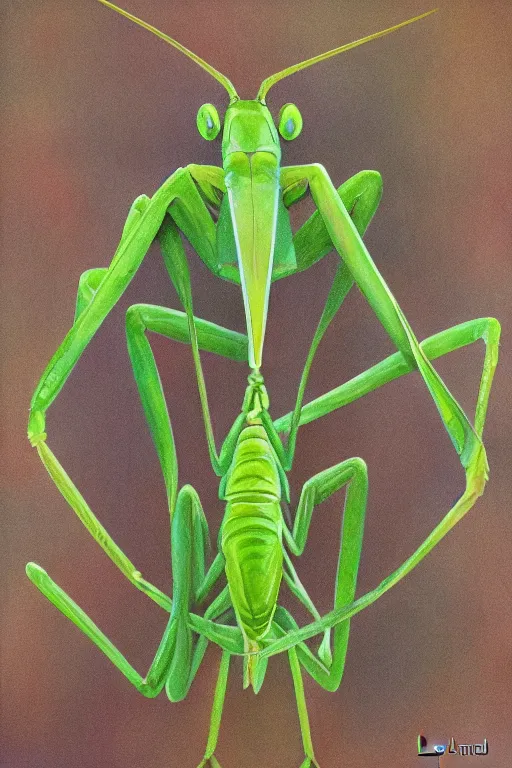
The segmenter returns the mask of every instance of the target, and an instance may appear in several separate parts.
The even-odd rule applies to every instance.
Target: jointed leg
[[[292,629],[281,639],[271,643],[261,654],[263,658],[285,651],[330,628],[346,624],[351,617],[373,603],[411,571],[437,544],[460,519],[464,516],[474,503],[478,494],[474,491],[467,490],[458,500],[427,538],[410,557],[380,583],[377,587],[350,604],[335,608],[320,619],[305,626],[300,629]],[[485,405],[481,405],[481,415],[479,430],[483,428],[483,418],[485,414]],[[481,403],[487,402],[485,398],[481,398]]]
[[[84,498],[51,450],[44,441],[37,445],[38,452],[49,474],[64,497],[91,535],[128,580],[136,587],[167,611],[171,611],[172,603],[169,597],[143,578],[141,573],[124,553],[111,537],[92,511]]]
[[[264,656],[281,652],[331,627],[336,626],[373,603],[417,565],[469,509],[475,500],[472,495],[464,494],[429,536],[407,560],[374,589],[351,604],[335,609],[321,619],[301,629],[292,629],[285,638],[277,641],[263,652]],[[489,394],[496,362],[499,334],[499,324],[492,317],[468,322],[438,334],[423,342],[422,346],[425,353],[434,358],[481,338],[486,342],[486,352],[475,417],[475,431],[479,437],[482,433]],[[408,371],[413,367],[406,364],[401,353],[397,353],[376,366],[311,404],[305,408],[305,420],[310,421],[353,400]]]
[[[341,262],[328,295],[323,312],[312,341],[301,377],[295,406],[287,429],[289,433],[284,464],[287,471],[292,466],[301,414],[303,399],[311,366],[321,339],[354,283],[354,279],[348,268]],[[348,211],[358,232],[362,236],[365,232],[378,206],[382,192],[381,175],[373,171],[363,171],[346,181],[336,192]],[[294,237],[298,269],[300,271],[306,269],[333,249],[332,241],[320,213],[316,211],[298,231]]]
[[[176,637],[176,621],[169,619],[160,645],[146,677],[142,677],[133,667],[82,609],[59,587],[41,567],[34,563],[28,563],[26,568],[28,576],[38,589],[99,648],[122,673],[136,689],[146,697],[155,697],[159,694],[163,687],[169,664],[169,660],[174,650]]]
[[[214,225],[187,170],[180,169],[167,180],[151,199],[142,194],[133,204],[127,218],[119,245],[109,267],[89,270],[80,277],[74,324],[48,365],[32,398],[28,430],[29,440],[34,445],[53,480],[91,534],[128,579],[163,607],[170,611],[170,599],[142,578],[140,573],[114,542],[92,512],[76,487],[46,444],[45,421],[46,411],[56,397],[83,351],[108,313],[128,285],[157,234],[169,205],[183,197],[187,198],[183,208],[193,208],[196,221],[202,221],[200,244],[205,253],[214,233]]]
[[[85,348],[107,315],[123,293],[136,272],[159,230],[167,210],[172,202],[190,194],[190,184],[197,194],[196,205],[202,206],[207,219],[209,215],[187,170],[181,168],[167,180],[151,199],[144,195],[135,200],[128,215],[119,245],[108,269],[104,272],[96,270],[85,281],[83,296],[79,293],[75,322],[49,363],[35,391],[31,403],[28,431],[29,440],[35,445],[45,440],[45,413],[59,392]],[[207,227],[203,239],[207,240]],[[215,229],[210,217],[210,225]]]
[[[135,305],[127,311],[127,330],[128,344],[136,379],[162,467],[167,490],[170,510],[174,508],[177,490],[178,472],[171,426],[155,362],[145,331],[151,330],[183,342],[190,342],[188,319],[183,312],[146,305]],[[45,442],[37,443],[37,449],[50,475],[63,495],[92,536],[131,582],[167,610],[171,609],[171,600],[154,586],[142,578],[141,573],[122,552],[96,517],[81,494]],[[194,322],[200,349],[214,351],[236,360],[242,360],[246,358],[247,337],[195,317]],[[81,278],[77,302],[77,315],[84,311],[84,301],[91,296],[101,276],[102,270],[91,270]]]
[[[187,317],[182,312],[144,305],[135,305],[128,310],[127,325],[128,340],[137,383],[143,400],[149,403],[146,411],[161,461],[169,497],[170,510],[174,508],[177,486],[177,466],[171,427],[152,353],[144,333],[146,328],[165,334],[182,341],[189,341]],[[144,579],[139,571],[116,544],[91,510],[84,498],[46,443],[39,442],[37,449],[50,475],[65,498],[89,532],[132,584],[145,593],[165,609],[171,611],[170,598]],[[222,354],[239,359],[243,357],[247,342],[244,336],[224,329],[206,321],[195,319],[199,343],[203,349],[211,350],[218,349]],[[79,291],[78,306],[83,295]]]
[[[130,664],[79,606],[54,582],[43,569],[31,562],[27,566],[27,575],[46,597],[66,616],[78,626],[142,694],[149,697],[157,696],[165,683],[168,697],[175,702],[185,696],[193,679],[191,671],[197,671],[199,664],[194,659],[191,630],[188,625],[188,613],[194,602],[196,593],[204,579],[204,552],[207,535],[207,523],[196,493],[190,486],[185,486],[178,495],[172,533],[173,576],[174,590],[171,614],[161,642],[147,675],[143,678]],[[218,601],[215,607],[217,611],[223,612],[227,605]],[[215,619],[216,611],[210,610],[209,615]]]
[[[487,462],[483,445],[463,411],[434,369],[421,348],[400,308],[372,260],[356,228],[323,167],[319,165],[311,165],[283,169],[283,176],[287,184],[306,177],[309,181],[312,195],[336,249],[390,337],[406,360],[420,371],[439,411],[443,422],[466,472],[467,487],[464,495],[466,500],[471,497],[473,501],[482,493],[487,475]]]
[[[168,496],[169,509],[173,510],[177,489],[178,469],[171,424],[159,375],[150,343],[146,335],[147,331],[158,333],[168,338],[184,342],[190,342],[190,326],[188,318],[184,313],[163,307],[144,304],[129,307],[126,327],[128,348],[135,378],[147,420],[160,462]],[[234,360],[242,360],[246,358],[247,338],[243,335],[194,317],[193,321],[194,331],[197,335],[198,348],[214,352]]]
[[[221,721],[229,671],[230,655],[227,651],[223,651],[220,664],[219,673],[215,690],[210,721],[210,726],[207,744],[204,756],[197,768],[203,768],[209,761],[211,768],[221,768],[214,755],[217,744]]]
[[[224,179],[225,172],[223,168],[219,166],[189,164],[187,167],[194,182],[196,183],[200,193],[205,201],[218,211],[226,190]],[[215,272],[213,261],[209,268]]]
[[[319,768],[315,758],[311,737],[309,721],[300,666],[297,654],[295,648],[291,648],[288,652],[289,660],[294,686],[304,751],[306,757],[299,768],[309,768],[312,766]]]
[[[284,551],[284,559],[283,576],[291,591],[300,602],[302,603],[315,619],[321,618],[319,613],[302,583],[290,558],[285,549]]]
[[[170,598],[144,579],[140,572],[118,546],[91,510],[86,501],[47,444],[41,436],[35,440],[36,448],[41,459],[51,477],[62,494],[92,536],[131,583],[169,612],[172,604]],[[101,268],[88,270],[81,276],[77,293],[75,325],[82,314],[86,313],[108,270]],[[139,198],[134,204],[128,217],[123,236],[125,238],[146,204],[145,198]]]
[[[495,368],[497,363],[500,331],[500,324],[493,318],[478,318],[442,331],[424,340],[420,345],[423,352],[430,361],[482,339],[486,348],[475,414],[474,425],[477,435],[482,435],[489,396]],[[401,352],[397,352],[347,382],[303,406],[300,419],[300,425],[309,423],[368,394],[386,383],[394,380],[416,369],[412,361],[405,359]],[[292,416],[291,412],[273,422],[276,429],[281,432],[289,430]]]
[[[319,766],[315,759],[315,754],[313,750],[313,743],[311,740],[311,732],[309,726],[309,722],[308,711],[306,705],[306,698],[304,695],[304,686],[301,675],[299,662],[295,648],[291,648],[288,652],[288,657],[293,679],[293,686],[295,690],[295,698],[297,702],[297,711],[299,715],[300,729],[302,736],[302,742],[306,758],[299,768],[309,768],[313,765],[319,768]]]
[[[179,232],[175,223],[170,217],[166,217],[162,225],[159,236],[164,261],[185,309],[188,323],[189,336],[200,398],[204,424],[212,467],[218,476],[222,476],[226,470],[234,444],[233,440],[227,439],[224,444],[219,455],[216,447],[209,408],[205,382],[200,357],[200,348],[196,324],[194,318],[190,275],[185,253]],[[239,360],[244,338],[239,334],[223,329],[229,348],[233,348],[233,339],[238,339],[236,355],[230,352],[226,355]],[[198,236],[194,227],[186,234],[193,244]],[[243,420],[240,415],[239,422],[233,425],[231,437],[239,431]]]
[[[304,643],[288,650],[290,668],[292,673],[304,751],[306,757],[300,768],[309,768],[313,765],[318,768],[314,753],[311,737],[309,721],[300,666],[300,662],[304,663],[303,659],[308,657],[320,668],[326,669]],[[297,628],[297,624],[288,612],[282,606],[278,606],[274,615],[270,636],[270,642],[276,638],[284,636],[288,630]],[[267,658],[259,659],[259,665],[266,667]]]
[[[376,588],[350,605],[336,608],[321,619],[299,630],[291,631],[286,637],[271,644],[263,653],[265,657],[286,650],[327,629],[340,624],[376,600],[417,565],[472,506],[483,490],[487,475],[487,462],[481,438],[490,389],[497,360],[499,325],[494,319],[476,320],[446,331],[419,345],[404,316],[376,268],[339,200],[324,170],[319,166],[290,169],[289,182],[305,175],[311,182],[313,196],[337,249],[399,350],[399,356],[392,357],[338,389],[336,393],[337,407],[414,368],[420,371],[437,406],[443,421],[466,471],[466,490],[444,518],[414,553]],[[476,411],[474,428],[431,365],[428,356],[434,357],[478,339],[483,338],[486,342],[486,352]],[[323,402],[317,403],[311,408],[309,421],[333,409],[327,395]]]
[[[427,555],[474,503],[474,499],[463,496],[459,500],[427,538],[406,561],[380,583],[377,587],[351,603],[331,611],[318,620],[298,629],[293,629],[280,639],[269,644],[260,654],[264,658],[286,651],[327,630],[343,623],[372,604],[406,575]]]
[[[301,555],[304,551],[313,512],[316,506],[346,485],[348,485],[343,516],[340,550],[336,577],[334,602],[335,610],[353,602],[357,581],[357,575],[362,545],[368,485],[366,465],[360,458],[352,458],[319,473],[306,482],[303,488],[298,506],[292,534],[284,528],[285,538],[289,548],[296,555]],[[350,623],[348,621],[337,625],[333,634],[332,662],[328,646],[329,638],[327,634],[319,654],[321,665],[306,658],[301,660],[307,670],[318,683],[329,690],[336,690],[340,683],[343,674],[348,643]],[[268,655],[266,650],[262,656]]]
[[[359,233],[363,236],[377,209],[382,195],[382,177],[377,171],[363,170],[348,179],[336,190]],[[333,250],[333,243],[320,212],[317,209],[292,237],[296,253],[297,265],[297,271],[304,271]]]
[[[228,586],[226,586],[212,602],[207,608],[203,617],[200,618],[209,625],[214,625],[215,619],[222,619],[225,617],[233,618],[234,614],[231,603]],[[194,627],[194,619],[197,615],[189,612],[189,626],[195,632],[199,632],[197,640],[194,649],[187,687],[188,690],[196,675],[205,653],[208,645],[209,639]]]

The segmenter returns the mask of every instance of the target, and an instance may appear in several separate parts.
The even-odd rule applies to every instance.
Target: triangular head
[[[229,101],[222,126],[217,109],[211,104],[205,104],[198,110],[197,125],[200,133],[207,141],[217,138],[222,128],[222,159],[227,194],[222,201],[218,225],[218,250],[226,264],[236,263],[242,287],[249,344],[249,364],[254,371],[261,367],[270,285],[273,278],[286,271],[294,259],[290,222],[283,202],[280,182],[281,138],[288,141],[298,137],[302,128],[302,117],[294,104],[285,104],[280,111],[276,124],[266,104],[266,97],[271,87],[283,78],[333,56],[395,31],[434,12],[433,10],[386,29],[301,62],[264,79],[254,100],[241,100],[231,81],[201,58],[175,40],[143,21],[106,0],[100,2],[151,32],[185,54],[221,83],[228,93]]]

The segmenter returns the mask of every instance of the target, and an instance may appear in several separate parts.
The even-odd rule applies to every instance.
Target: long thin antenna
[[[263,81],[258,92],[257,99],[264,102],[266,95],[271,87],[280,80],[296,72],[306,68],[314,64],[356,47],[373,40],[391,33],[403,27],[426,17],[434,13],[440,9],[436,8],[392,27],[357,40],[306,60],[299,63],[270,76]]]
[[[120,8],[107,0],[98,0],[104,5],[130,20],[138,25],[154,34],[186,55],[205,70],[224,86],[228,93],[232,102],[239,98],[234,86],[228,78],[210,65],[200,57],[172,38],[166,35],[151,25],[145,22],[139,18]]]

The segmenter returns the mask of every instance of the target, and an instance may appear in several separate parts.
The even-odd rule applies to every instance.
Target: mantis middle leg
[[[191,343],[190,320],[183,312],[155,305],[141,304],[128,308],[126,319],[126,329],[128,349],[135,379],[145,414],[160,462],[168,497],[169,509],[173,510],[177,487],[177,460],[171,423],[155,359],[147,335],[148,331],[157,333],[171,339]],[[192,316],[193,331],[199,349],[214,352],[233,360],[245,360],[247,353],[247,337]],[[209,414],[207,399],[205,399],[208,418]]]
[[[431,336],[420,343],[421,350],[430,361],[480,340],[484,341],[486,348],[474,420],[474,427],[477,434],[482,436],[491,387],[498,358],[500,331],[500,323],[494,318],[478,318],[447,329]],[[412,361],[405,359],[401,352],[396,352],[355,377],[303,406],[300,417],[300,426],[304,425],[353,402],[387,383],[417,369]],[[287,432],[290,428],[292,416],[291,412],[273,422],[278,431]]]
[[[178,495],[171,533],[171,544],[173,571],[173,596],[171,613],[161,642],[147,675],[143,677],[138,673],[85,613],[48,575],[41,567],[34,563],[27,564],[27,574],[32,581],[51,602],[86,634],[141,693],[149,697],[158,696],[165,683],[168,697],[176,702],[185,696],[192,681],[190,674],[193,667],[193,652],[192,635],[188,620],[188,614],[195,601],[205,579],[205,549],[208,536],[208,525],[197,494],[191,486],[184,486]],[[215,601],[205,615],[212,619],[227,609],[230,604],[225,590],[222,599]]]

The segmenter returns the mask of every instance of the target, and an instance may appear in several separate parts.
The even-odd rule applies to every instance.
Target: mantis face
[[[221,204],[217,229],[217,251],[220,275],[229,279],[226,269],[236,272],[237,280],[242,286],[249,345],[249,364],[256,372],[261,366],[270,284],[287,266],[296,265],[290,222],[282,197],[280,178],[281,151],[279,134],[288,141],[299,135],[302,127],[302,119],[297,108],[288,103],[280,110],[277,128],[268,108],[260,99],[242,100],[237,98],[231,101],[225,114],[222,138],[222,155],[226,194]],[[215,139],[221,131],[221,121],[213,104],[205,104],[198,111],[197,128],[204,139]]]
[[[249,363],[252,369],[257,371],[261,365],[262,354],[272,270],[276,258],[282,262],[294,259],[290,225],[283,203],[280,185],[280,166],[281,152],[277,129],[265,102],[267,93],[273,85],[289,75],[347,50],[383,36],[434,12],[430,11],[392,27],[303,61],[266,78],[262,83],[255,100],[241,100],[230,80],[204,60],[172,38],[106,0],[100,2],[156,35],[189,57],[223,85],[230,99],[225,117],[222,142],[222,154],[229,213],[223,201],[218,225],[225,235],[219,237],[217,245],[222,265],[224,251],[229,252],[236,248],[236,260],[242,286],[249,344]],[[203,138],[210,140],[217,138],[221,128],[218,112],[212,104],[205,104],[199,109],[197,125]],[[279,115],[279,132],[286,141],[294,138],[301,132],[302,120],[294,104],[285,104]],[[276,254],[276,233],[280,252]]]

